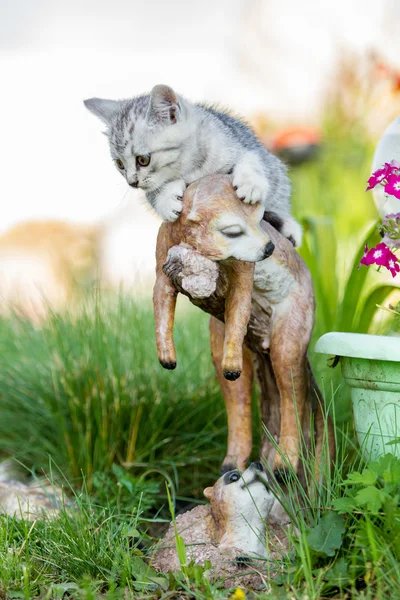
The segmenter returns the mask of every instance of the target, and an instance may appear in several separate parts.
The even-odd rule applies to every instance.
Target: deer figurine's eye
[[[116,158],[115,163],[118,168],[118,169],[123,170],[125,169],[124,164],[121,159],[117,159]]]
[[[235,482],[239,480],[240,476],[237,472],[235,472],[231,474],[229,478],[229,482],[231,483]]]
[[[144,155],[140,155],[136,157],[136,161],[139,166],[144,167],[148,166],[150,164],[151,156],[150,154],[146,154]]]
[[[229,238],[237,238],[245,234],[244,233],[244,232],[240,226],[236,225],[232,225],[221,230],[221,233],[225,236]]]

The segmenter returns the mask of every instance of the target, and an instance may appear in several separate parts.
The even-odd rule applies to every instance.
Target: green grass
[[[68,481],[79,510],[71,514],[64,510],[57,520],[32,524],[0,516],[0,598],[62,598],[66,593],[74,598],[162,597],[227,598],[221,582],[210,582],[199,568],[187,567],[183,573],[159,576],[150,569],[146,555],[169,515],[166,482],[177,509],[201,498],[203,488],[216,479],[226,446],[226,414],[210,359],[207,316],[183,301],[177,315],[175,332],[178,360],[176,372],[163,371],[156,357],[151,300],[90,298],[78,314],[51,317],[40,329],[16,318],[0,322],[0,448],[3,456],[12,456],[37,474],[51,470],[55,481]],[[335,470],[328,471],[324,482],[314,480],[311,455],[308,476],[315,492],[306,496],[295,480],[290,483],[289,507],[301,534],[290,557],[276,565],[280,576],[257,598],[322,598],[326,597],[393,598],[400,590],[399,555],[389,533],[400,527],[399,490],[380,474],[373,485],[378,491],[363,492],[386,500],[377,511],[358,500],[341,517],[334,501],[346,495],[355,498],[359,484],[348,483],[348,472],[364,470],[361,457],[353,446],[349,392],[341,383],[340,369],[328,369],[326,358],[312,354],[314,340],[329,330],[382,331],[388,323],[375,307],[391,293],[380,273],[356,269],[365,239],[373,231],[376,213],[371,196],[364,192],[372,151],[361,141],[336,139],[331,135],[317,162],[292,170],[294,212],[304,222],[305,236],[301,252],[313,275],[317,305],[316,322],[310,357],[330,410],[336,414],[338,446]],[[343,519],[344,536],[331,541],[333,556],[314,549],[328,519]],[[254,453],[255,458],[261,426],[254,401]]]
[[[186,494],[195,492],[207,479],[204,474],[217,473],[224,450],[226,420],[223,403],[215,378],[208,348],[208,317],[190,307],[178,313],[175,334],[178,356],[178,366],[175,372],[167,372],[158,364],[154,338],[154,323],[151,305],[121,298],[118,302],[89,302],[77,317],[53,317],[40,329],[33,328],[29,323],[15,320],[4,322],[1,331],[1,346],[7,349],[0,357],[0,448],[25,463],[40,470],[48,464],[48,456],[73,480],[84,476],[90,489],[94,472],[109,472],[113,464],[129,464],[131,472],[142,473],[155,468],[170,475],[181,492]]]
[[[76,495],[77,508],[71,516],[66,510],[62,510],[55,522],[47,519],[31,523],[4,516],[0,523],[0,588],[9,597],[31,597],[45,592],[50,597],[61,597],[67,590],[75,594],[78,587],[99,591],[125,587],[131,592],[151,586],[148,577],[155,574],[142,558],[142,552],[137,549],[138,539],[138,527],[142,525],[140,499],[137,499],[136,510],[129,514],[119,514],[109,509],[103,509],[89,501],[86,495],[81,497]]]
[[[233,590],[225,589],[223,580],[212,581],[206,575],[206,569],[183,564],[180,571],[167,574],[156,573],[151,566],[154,540],[150,535],[160,521],[157,515],[147,516],[158,500],[156,487],[148,482],[139,489],[140,482],[117,468],[115,487],[110,479],[101,501],[97,495],[98,487],[90,497],[84,485],[79,491],[70,490],[76,507],[63,509],[57,519],[27,522],[8,517],[0,518],[0,598],[62,598],[66,592],[74,598],[163,598],[172,597],[208,599],[228,598]],[[366,467],[358,451],[349,452],[350,443],[337,446],[335,466],[323,465],[323,478],[315,476],[313,453],[308,454],[306,472],[312,493],[305,492],[292,471],[288,478],[288,496],[276,490],[299,533],[290,536],[292,547],[290,553],[258,567],[267,582],[266,590],[254,596],[258,598],[302,599],[343,598],[378,598],[384,600],[400,595],[400,459],[389,456]],[[184,563],[185,551],[181,546],[180,554]],[[122,486],[126,487],[125,493],[116,490]],[[170,511],[174,510],[170,500]]]

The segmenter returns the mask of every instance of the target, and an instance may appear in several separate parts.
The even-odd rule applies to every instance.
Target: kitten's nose
[[[132,187],[137,188],[138,186],[138,180],[134,180],[136,181],[129,182],[129,185]]]

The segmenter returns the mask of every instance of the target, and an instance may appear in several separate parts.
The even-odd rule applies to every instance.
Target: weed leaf
[[[345,482],[347,484],[354,484],[359,485],[370,486],[374,485],[377,479],[377,473],[369,468],[365,468],[362,473],[356,472],[350,474]]]
[[[400,460],[395,457],[391,452],[382,456],[376,461],[371,462],[369,465],[369,469],[373,470],[377,475],[378,477],[382,477],[385,471],[393,467],[397,462],[400,466]],[[387,446],[390,442],[386,444]]]
[[[376,488],[375,486],[368,486],[363,489],[359,491],[355,497],[357,504],[362,506],[366,506],[371,512],[376,513],[381,509],[388,495],[384,490]]]
[[[334,556],[336,550],[340,548],[342,544],[342,539],[345,529],[343,518],[334,512],[329,512],[323,516],[317,526],[310,530],[307,536],[308,545],[316,552],[330,556]]]
[[[350,512],[354,509],[356,508],[357,504],[354,498],[350,497],[342,497],[344,498],[339,498],[334,501],[333,504],[334,508],[336,509],[339,514],[344,514]]]
[[[348,564],[343,557],[336,561],[330,569],[324,574],[324,579],[337,587],[342,588],[349,583],[350,580],[348,570]]]

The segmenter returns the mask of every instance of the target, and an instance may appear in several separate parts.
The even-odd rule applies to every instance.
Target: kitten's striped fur
[[[181,199],[187,185],[205,175],[219,173],[232,173],[233,183],[240,198],[249,203],[263,202],[266,212],[276,214],[276,221],[282,224],[281,231],[297,245],[301,243],[301,227],[290,214],[290,185],[285,165],[265,148],[252,131],[243,121],[214,107],[200,104],[194,104],[179,96],[168,86],[158,85],[148,94],[125,100],[117,101],[94,98],[85,101],[86,107],[106,123],[111,155],[129,184],[144,190],[148,201],[164,220],[175,221],[181,210]],[[138,164],[137,156],[150,156],[150,162],[147,167]]]

